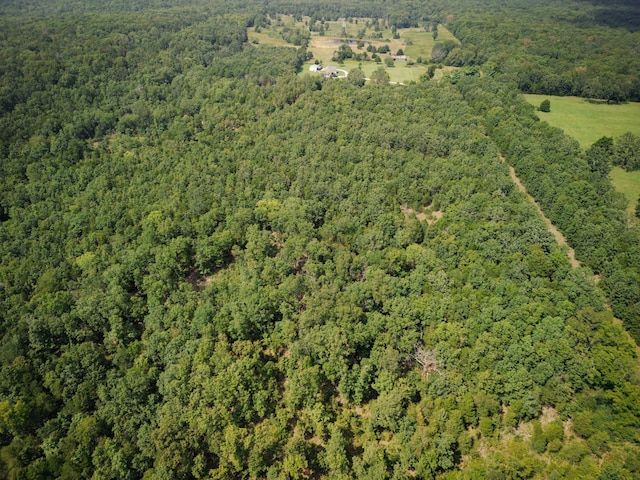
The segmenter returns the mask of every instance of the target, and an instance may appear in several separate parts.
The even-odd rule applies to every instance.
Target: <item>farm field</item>
[[[399,38],[393,38],[393,32],[389,29],[379,27],[375,30],[371,19],[359,18],[348,21],[328,21],[324,23],[324,36],[315,31],[310,33],[308,50],[313,54],[313,59],[304,65],[300,75],[309,73],[308,67],[317,60],[325,66],[332,65],[347,71],[360,66],[368,77],[381,65],[370,60],[345,60],[343,65],[337,65],[333,57],[339,46],[347,40],[355,54],[366,53],[370,58],[371,54],[365,49],[370,45],[378,48],[386,44],[392,54],[402,49],[408,57],[408,62],[396,62],[395,66],[387,69],[391,82],[406,83],[419,80],[420,76],[427,71],[427,66],[415,63],[418,58],[429,60],[434,44],[448,40],[459,41],[443,26],[439,24],[437,41],[433,39],[433,33],[422,28],[408,28],[398,29]],[[301,22],[288,15],[283,15],[271,20],[271,25],[261,29],[251,28],[248,33],[249,41],[258,46],[294,46],[284,40],[281,33],[284,29],[307,29],[310,21],[310,17],[303,17]],[[443,70],[437,70],[434,78],[439,79],[443,74]],[[357,44],[361,40],[365,46],[358,49]],[[385,59],[389,54],[379,54],[380,58]]]
[[[249,41],[253,43],[257,46],[271,46],[280,47],[285,46],[292,47],[294,46],[286,42],[276,30],[264,30],[260,32],[256,32],[254,28],[250,28],[248,34]]]
[[[415,59],[421,57],[426,60],[431,59],[431,52],[436,42],[433,38],[433,33],[428,31],[423,31],[420,29],[411,28],[407,29],[399,29],[400,36],[406,46],[404,49],[405,52],[410,58]],[[450,31],[446,29],[443,25],[439,25],[437,41],[440,42],[448,40],[459,42]]]
[[[391,82],[406,83],[413,81],[417,82],[422,74],[424,74],[427,70],[426,66],[420,65],[406,65],[406,62],[396,62],[396,66],[385,69],[389,74]],[[372,62],[362,63],[361,68],[369,79],[371,75],[380,65]],[[358,62],[352,61],[346,61],[345,66],[348,70],[358,67]]]
[[[611,104],[601,103],[590,103],[587,99],[576,97],[560,97],[526,94],[525,99],[537,108],[543,100],[549,99],[551,103],[551,111],[547,113],[538,111],[536,113],[540,119],[546,121],[551,125],[562,129],[569,135],[576,139],[583,148],[587,148],[596,141],[603,136],[618,137],[628,131],[640,136],[640,103]]]

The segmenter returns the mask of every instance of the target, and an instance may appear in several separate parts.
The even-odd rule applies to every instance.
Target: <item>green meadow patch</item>
[[[536,111],[538,117],[553,126],[560,128],[579,142],[582,147],[586,149],[601,137],[606,136],[616,138],[629,131],[640,136],[640,103],[609,104],[603,103],[593,103],[583,98],[575,97],[560,97],[540,95],[525,95],[526,100],[537,108],[543,100],[549,99],[551,103],[550,107],[551,111],[547,113]]]
[[[635,215],[635,208],[640,197],[640,170],[633,171],[629,172],[619,167],[614,167],[609,175],[614,188],[625,196],[628,202],[627,210],[631,215]]]
[[[394,67],[389,68],[383,65],[389,74],[391,82],[404,83],[408,83],[412,81],[418,82],[421,75],[427,71],[427,67],[422,65],[407,65],[406,62],[396,62]],[[365,73],[366,77],[369,79],[374,71],[382,65],[372,62],[366,62],[345,61],[344,67],[339,67],[347,70],[348,71],[359,66],[360,66]]]
[[[437,42],[443,42],[447,40],[452,40],[459,43],[452,33],[443,26],[439,24],[437,41],[433,39],[433,33],[424,29],[420,29],[412,28],[399,30],[402,42],[405,46],[404,51],[411,59],[415,60],[420,56],[427,62],[431,57],[431,53],[434,46]]]
[[[280,33],[274,30],[263,30],[259,33],[255,31],[255,28],[250,28],[248,32],[249,41],[258,46],[258,45],[276,47],[280,47],[284,46],[293,47],[293,45],[289,44],[281,37]]]

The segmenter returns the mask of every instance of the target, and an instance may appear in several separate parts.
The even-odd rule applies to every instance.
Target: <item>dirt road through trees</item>
[[[514,169],[511,165],[508,165],[511,178],[517,186],[520,191],[525,194],[527,198],[536,208],[541,217],[543,218],[549,230],[554,236],[557,243],[561,246],[568,246],[568,257],[573,268],[577,268],[580,267],[580,263],[576,258],[574,249],[570,246],[568,244],[564,236],[544,213],[533,197],[529,194],[517,175]],[[500,160],[506,163],[505,158],[500,154]]]

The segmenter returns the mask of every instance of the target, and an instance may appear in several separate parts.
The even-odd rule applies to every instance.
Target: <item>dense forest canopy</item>
[[[638,45],[633,14],[607,32],[596,20],[605,9],[636,12],[634,4],[584,4],[577,14],[561,2],[349,3],[282,2],[221,5],[192,2],[4,2],[0,10],[0,476],[7,478],[183,479],[190,478],[633,478],[640,475],[640,382],[636,341],[640,336],[640,232],[609,183],[599,144],[585,152],[562,132],[539,121],[519,93],[523,64],[536,65],[549,34],[558,36],[557,61],[541,62],[544,79],[570,64],[603,69],[618,80],[637,81],[636,57],[627,57],[628,71],[620,71],[616,63]],[[401,86],[368,84],[295,75],[309,54],[305,49],[256,46],[248,42],[247,27],[275,13],[314,14],[376,17],[398,26],[447,23],[463,43],[454,51],[469,67],[441,80]],[[584,266],[574,269],[537,212],[508,175],[512,165],[546,213],[564,233]],[[603,38],[598,50],[567,51],[573,27]],[[523,27],[536,11],[557,20]],[[513,35],[518,46],[491,43],[499,35]],[[604,62],[615,40],[625,42]]]
[[[531,1],[514,10],[514,2],[503,3],[493,2],[490,9],[484,5],[477,9],[463,10],[452,18],[451,28],[467,48],[475,48],[496,71],[505,73],[515,80],[522,91],[555,95],[572,95],[615,101],[640,98],[640,13],[637,5],[612,3],[592,6],[585,2],[575,2],[572,7],[565,2],[546,2],[541,5]]]

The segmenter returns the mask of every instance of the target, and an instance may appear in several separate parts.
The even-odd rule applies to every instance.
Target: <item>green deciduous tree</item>
[[[360,87],[365,84],[365,75],[361,68],[355,68],[350,70],[348,74],[348,81],[354,85]]]
[[[389,85],[389,75],[387,71],[382,67],[380,67],[374,71],[371,76],[371,83],[375,85]]]
[[[585,153],[585,158],[592,172],[602,178],[606,177],[609,173],[611,168],[611,163],[614,153],[613,142],[613,138],[609,137],[602,137],[591,146]]]
[[[614,151],[614,160],[615,164],[627,170],[634,170],[640,168],[640,137],[637,136],[630,132],[627,132],[615,140]]]
[[[546,99],[540,103],[539,110],[542,112],[547,112],[547,113],[551,111],[550,106],[550,100]]]

